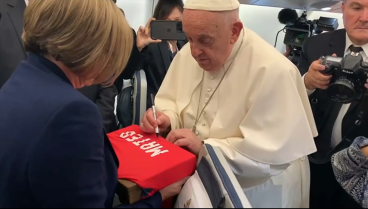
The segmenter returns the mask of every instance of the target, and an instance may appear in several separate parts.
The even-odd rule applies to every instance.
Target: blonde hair
[[[22,37],[26,50],[44,55],[52,56],[56,60],[61,62],[66,66],[74,73],[80,77],[86,79],[94,79],[95,84],[104,84],[111,85],[124,69],[129,59],[133,44],[133,32],[119,8],[110,0],[35,0],[25,9],[24,20],[24,31]]]

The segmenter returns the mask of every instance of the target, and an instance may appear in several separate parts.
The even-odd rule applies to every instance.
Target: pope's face
[[[232,51],[232,47],[235,42],[233,36],[231,26],[221,19],[219,13],[195,10],[189,10],[185,9],[182,18],[183,30],[186,34],[190,43],[191,53],[193,57],[198,63],[201,68],[207,71],[213,71],[221,69]]]

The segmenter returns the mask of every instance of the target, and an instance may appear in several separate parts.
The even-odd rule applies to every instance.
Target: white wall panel
[[[152,0],[117,0],[117,6],[123,9],[125,13],[127,19],[132,28],[136,30],[141,26],[144,26],[148,20],[152,15],[152,10],[154,5],[154,1]]]
[[[273,46],[275,42],[277,32],[282,29],[285,25],[280,24],[277,17],[279,12],[282,8],[273,7],[269,7],[250,5],[240,5],[240,17],[245,27],[246,27],[252,30],[262,37],[265,40]],[[278,39],[276,47],[279,51],[284,51],[285,47],[283,43],[285,33],[279,32]]]

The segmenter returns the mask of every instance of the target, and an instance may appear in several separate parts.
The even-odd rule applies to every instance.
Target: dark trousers
[[[315,164],[310,161],[311,176],[310,199],[310,208],[362,208],[349,194],[345,192],[345,191],[336,180],[333,171],[331,163],[319,164]]]

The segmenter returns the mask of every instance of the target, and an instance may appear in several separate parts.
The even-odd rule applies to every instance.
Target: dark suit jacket
[[[117,95],[117,91],[114,85],[108,87],[104,87],[100,85],[91,85],[93,86],[89,86],[78,89],[80,92],[92,101],[97,105],[102,116],[104,128],[107,133],[117,130],[117,125],[114,112],[115,106],[115,96]]]
[[[110,143],[103,131],[102,120],[96,105],[79,92],[75,90],[65,75],[55,64],[40,56],[30,53],[27,61],[20,63],[9,80],[0,91],[0,180],[0,208],[53,208],[57,207],[72,208],[105,208],[112,207],[117,180],[117,173],[118,161]],[[161,206],[161,196],[158,192],[155,196],[134,205],[126,205],[127,208],[135,207],[140,208]]]
[[[318,131],[319,132],[319,136],[315,138],[317,148],[317,152],[311,156],[321,160],[325,154],[330,151],[332,128],[342,105],[332,101],[325,90],[318,89],[309,97]],[[338,57],[343,57],[345,53],[344,53],[346,41],[346,33],[345,29],[341,29],[335,31],[321,34],[307,39],[304,45],[299,62],[298,67],[302,75],[307,72],[311,63],[323,56],[331,55],[335,53]],[[360,126],[356,126],[355,122],[360,111],[359,101],[351,103],[350,107],[342,122],[342,137],[350,140],[351,141],[358,136],[364,136],[368,137],[368,118],[366,114]],[[343,148],[351,144],[342,144],[336,148]],[[366,111],[368,112],[368,107],[365,107]]]
[[[142,52],[145,56],[143,67],[144,72],[145,70],[147,81],[147,108],[150,108],[152,106],[150,97],[151,93],[155,95],[158,91],[165,77],[171,63],[170,53],[172,53],[168,50],[168,46],[166,41],[156,44],[151,44],[142,50]],[[182,41],[178,41],[177,43],[179,51],[187,42]]]
[[[26,53],[23,46],[21,38],[23,29],[23,16],[24,10],[26,6],[24,0],[0,0],[0,11],[1,15],[0,26],[0,89],[8,79],[21,60],[26,60]]]
[[[133,28],[132,30],[134,38],[134,43],[133,43],[131,55],[127,64],[123,71],[116,80],[114,84],[119,94],[123,86],[123,80],[126,79],[131,79],[136,71],[138,71],[142,69],[142,63],[144,62],[145,56],[138,50],[136,41],[137,37],[136,33]]]

